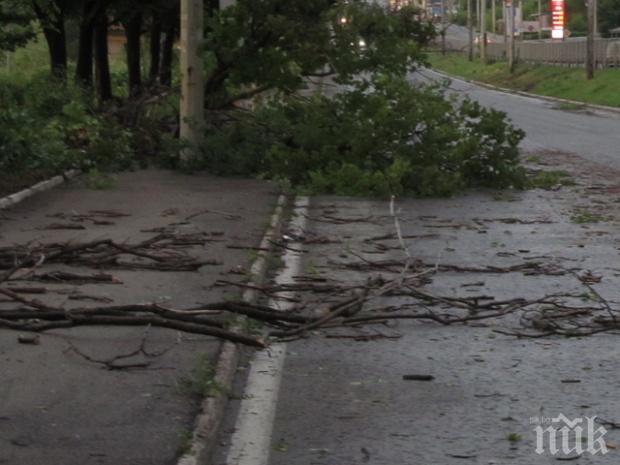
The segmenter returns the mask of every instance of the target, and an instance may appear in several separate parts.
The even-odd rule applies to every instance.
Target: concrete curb
[[[68,170],[63,175],[59,175],[45,181],[43,181],[23,190],[0,199],[0,210],[2,210],[18,204],[30,197],[34,196],[36,194],[47,191],[77,176],[81,173],[79,170]]]
[[[216,396],[205,398],[201,405],[201,411],[195,421],[190,450],[178,460],[177,465],[204,465],[210,462],[210,459],[215,447],[219,428],[224,418],[225,410],[228,402],[227,394],[231,389],[240,358],[240,350],[237,344],[227,341],[222,343],[215,370],[215,381],[222,389],[222,393]],[[281,229],[284,209],[287,203],[287,198],[281,194],[271,219],[270,224],[260,244],[261,251],[251,267],[252,285],[261,285],[267,271],[267,259],[273,248],[272,243],[277,237]],[[255,302],[258,297],[258,291],[249,288],[243,295],[243,300],[247,302]],[[261,250],[270,250],[267,253]]]
[[[449,74],[431,67],[431,71],[432,71],[448,79],[454,79],[477,85],[481,87],[500,92],[512,94],[547,101],[554,103],[575,105],[585,109],[602,111],[620,114],[620,108],[582,102],[574,100],[547,96],[501,87],[462,77]]]

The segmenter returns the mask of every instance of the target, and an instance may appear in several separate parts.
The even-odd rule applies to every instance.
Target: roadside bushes
[[[519,164],[518,145],[524,134],[510,125],[503,113],[486,109],[473,102],[448,99],[439,87],[415,87],[403,78],[379,75],[331,98],[319,95],[306,98],[297,95],[279,96],[264,104],[253,113],[242,113],[235,119],[208,132],[200,165],[222,174],[257,174],[310,191],[350,195],[382,196],[408,194],[427,196],[449,195],[467,187],[522,188],[525,184],[525,171]]]
[[[14,174],[27,171],[32,172],[51,173],[67,164],[67,155],[62,139],[62,134],[49,127],[41,125],[39,120],[27,109],[15,107],[5,108],[0,113],[0,172],[4,174]]]
[[[16,177],[26,173],[37,173],[38,177],[48,176],[70,168],[90,169],[95,168],[104,171],[117,171],[133,168],[143,149],[151,155],[167,142],[166,132],[152,121],[160,122],[162,118],[161,111],[154,118],[132,116],[133,127],[125,124],[126,108],[115,102],[106,107],[97,106],[89,92],[69,84],[53,80],[46,73],[26,78],[15,74],[0,77],[0,173]],[[132,113],[140,113],[142,109],[131,108]]]

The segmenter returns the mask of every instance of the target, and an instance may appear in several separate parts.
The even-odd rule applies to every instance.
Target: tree
[[[67,1],[61,0],[33,0],[31,5],[33,11],[41,25],[48,47],[52,74],[62,79],[66,79],[67,65],[67,50],[65,24],[65,18],[67,10]]]
[[[598,14],[600,30],[607,35],[610,29],[620,27],[620,0],[599,0],[598,9],[599,7],[599,14]]]
[[[205,59],[208,72],[206,101],[209,117],[203,158],[194,162],[215,172],[233,174],[259,174],[315,191],[362,195],[384,195],[410,193],[428,195],[449,194],[461,188],[479,185],[495,187],[523,186],[525,172],[519,165],[518,146],[523,134],[508,123],[502,113],[488,110],[466,100],[460,103],[446,98],[441,88],[412,86],[407,75],[426,63],[424,48],[435,35],[435,26],[421,19],[420,12],[409,5],[390,12],[377,4],[363,1],[336,1],[238,0],[237,5],[210,16],[208,21]],[[316,79],[326,78],[334,90],[329,97],[317,92]],[[252,98],[254,112],[239,108],[239,100]]]
[[[33,17],[30,9],[22,2],[18,0],[0,0],[0,50],[12,51],[22,46],[35,37],[35,31],[32,25]]]
[[[208,73],[207,86],[207,106],[214,109],[230,107],[237,100],[274,90],[290,93],[295,92],[307,83],[306,78],[332,76],[341,84],[355,82],[365,71],[404,73],[415,65],[421,57],[420,49],[434,34],[434,25],[419,21],[417,9],[405,8],[390,16],[381,6],[362,2],[335,2],[328,0],[312,0],[300,1],[268,0],[260,2],[240,0],[236,6],[210,16],[207,25],[205,56]]]
[[[98,11],[94,21],[93,31],[94,39],[94,45],[96,85],[97,93],[101,101],[106,101],[112,99],[112,86],[109,59],[108,38],[109,20],[105,6]]]

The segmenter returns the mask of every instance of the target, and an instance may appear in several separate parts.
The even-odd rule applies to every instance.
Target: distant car
[[[474,42],[477,46],[480,43],[481,39],[479,35],[478,35],[474,38]],[[487,36],[486,39],[486,44],[494,43],[495,41],[491,38]]]

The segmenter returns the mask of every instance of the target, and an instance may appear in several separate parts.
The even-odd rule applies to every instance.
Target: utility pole
[[[496,32],[496,0],[491,0],[492,4],[492,29],[493,34],[497,33]]]
[[[473,61],[473,54],[474,50],[473,49],[474,45],[473,40],[473,33],[472,10],[472,0],[467,0],[467,17],[468,39],[468,57],[469,61]]]
[[[441,28],[440,32],[441,38],[441,51],[442,55],[446,55],[446,6],[445,4],[446,0],[441,0],[440,6],[441,10]]]
[[[507,28],[508,30],[507,21],[507,5],[506,0],[501,0],[502,4],[502,20],[503,26],[504,44],[506,44],[507,40]]]
[[[486,10],[487,6],[486,4],[486,0],[481,0],[481,21],[480,44],[480,59],[482,63],[486,63],[486,50],[487,46],[486,41]]]
[[[180,61],[182,77],[180,119],[181,117],[180,137],[189,143],[189,148],[183,151],[182,158],[187,161],[194,154],[202,139],[202,132],[204,128],[204,87],[203,64],[200,54],[200,50],[204,37],[204,7],[203,0],[181,0],[181,26]]]
[[[587,32],[586,55],[586,78],[589,80],[593,78],[594,76],[595,59],[594,54],[594,32],[595,34],[594,18],[595,0],[587,0],[587,25],[588,27]]]
[[[541,40],[542,38],[542,0],[538,0],[538,18],[539,26],[538,35],[538,39]]]
[[[511,73],[514,72],[515,60],[514,28],[515,22],[514,0],[506,0],[505,8],[507,8],[506,14],[507,16],[506,24],[507,38],[506,45],[507,43],[507,52],[509,72]]]
[[[481,0],[476,0],[476,30],[479,34],[480,30],[480,14],[481,4]]]
[[[599,37],[598,24],[598,0],[593,0],[594,4],[594,34],[595,38]]]

